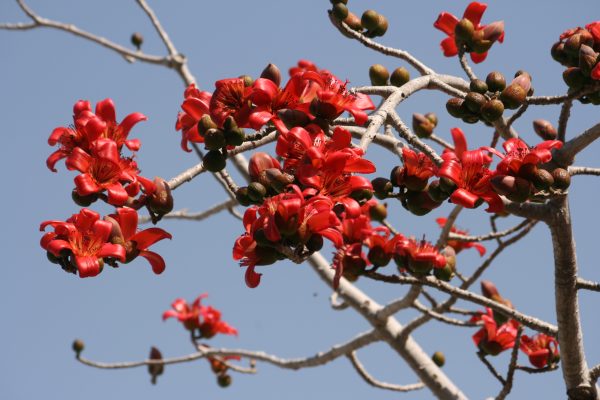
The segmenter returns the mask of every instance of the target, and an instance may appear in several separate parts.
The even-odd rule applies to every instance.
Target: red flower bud
[[[557,131],[549,121],[541,119],[533,120],[533,127],[536,134],[541,138],[545,140],[555,140],[557,137]]]
[[[260,76],[262,78],[268,79],[275,83],[275,85],[279,86],[281,82],[281,73],[278,67],[275,64],[269,63],[262,72]]]

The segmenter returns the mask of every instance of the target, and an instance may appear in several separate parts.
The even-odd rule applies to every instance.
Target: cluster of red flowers
[[[559,41],[554,44],[551,51],[552,57],[567,68],[563,73],[563,79],[571,89],[578,89],[587,84],[600,80],[600,64],[599,60],[600,46],[600,21],[595,21],[585,26],[585,28],[579,27],[572,29],[566,31],[560,35]],[[583,101],[591,102],[596,105],[600,104],[600,91],[586,97]]]
[[[445,12],[441,12],[433,26],[449,36],[440,43],[443,52],[446,57],[451,57],[457,55],[460,48],[463,47],[466,51],[470,52],[471,58],[475,63],[479,63],[485,60],[487,56],[487,52],[496,41],[502,43],[504,38],[504,25],[503,21],[499,21],[493,22],[487,25],[481,25],[480,21],[487,7],[485,3],[472,2],[467,7],[461,20],[452,14]]]
[[[546,140],[531,148],[521,139],[511,138],[503,143],[504,154],[490,147],[483,147],[473,150],[468,150],[465,136],[461,129],[454,127],[451,131],[454,142],[454,150],[446,149],[442,155],[443,162],[438,169],[424,154],[403,148],[404,168],[396,167],[391,174],[391,185],[400,187],[400,194],[395,194],[387,189],[379,193],[380,198],[393,196],[400,198],[405,208],[417,215],[422,215],[441,205],[448,197],[451,202],[469,208],[477,207],[484,201],[488,203],[486,211],[498,213],[503,211],[503,205],[500,194],[513,201],[524,202],[543,191],[567,189],[569,181],[563,169],[559,168],[549,171],[541,167],[552,159],[551,149],[560,149],[562,142],[555,140]],[[496,155],[501,159],[494,171],[489,168],[492,161],[492,155]],[[427,181],[434,176],[441,178],[432,182]]]
[[[105,263],[117,267],[117,261],[127,263],[139,256],[146,258],[150,263],[154,272],[160,274],[165,268],[164,260],[157,254],[148,250],[149,246],[162,239],[171,238],[170,234],[159,228],[152,228],[137,232],[138,215],[135,209],[145,205],[151,213],[161,216],[173,207],[168,186],[159,177],[152,181],[139,175],[139,170],[133,156],[125,157],[121,154],[124,146],[132,151],[138,151],[142,143],[137,139],[128,139],[128,134],[134,125],[147,118],[141,113],[130,114],[120,123],[116,123],[116,111],[111,98],[98,103],[93,113],[89,101],[79,101],[74,105],[73,127],[57,127],[51,134],[48,141],[51,146],[60,145],[59,149],[52,153],[46,162],[49,169],[56,172],[55,164],[64,158],[67,169],[81,172],[74,180],[76,186],[72,193],[73,200],[79,205],[86,207],[99,199],[117,207],[116,213],[100,219],[100,214],[85,208],[65,221],[52,220],[43,222],[40,227],[41,232],[49,225],[55,229],[43,235],[40,245],[46,250],[51,261],[59,264],[68,272],[79,273],[80,278],[99,275]]]
[[[490,308],[486,308],[485,313],[479,313],[472,318],[470,322],[475,322],[482,321],[483,327],[473,335],[473,340],[476,346],[485,354],[495,356],[506,350],[513,348],[518,334],[519,324],[518,322],[493,312]],[[528,357],[531,364],[538,368],[555,365],[560,359],[558,347],[558,341],[553,337],[543,333],[539,333],[531,337],[526,335],[521,336],[520,348]],[[488,281],[482,281],[482,290],[484,295],[493,300],[512,308],[511,302],[501,296],[493,283]]]
[[[188,152],[188,142],[204,143],[209,151],[208,160],[218,158],[218,152],[222,156],[227,147],[241,144],[245,139],[242,131],[241,138],[239,133],[241,128],[250,128],[257,130],[270,122],[283,134],[293,127],[304,127],[312,122],[324,122],[331,121],[345,111],[350,112],[360,126],[367,121],[366,111],[376,108],[368,96],[358,93],[351,93],[346,88],[347,82],[343,82],[327,70],[320,70],[311,62],[302,59],[295,68],[290,69],[290,78],[284,87],[280,87],[281,73],[275,65],[271,64],[262,72],[261,77],[254,81],[248,76],[220,80],[216,82],[214,93],[198,90],[192,83],[184,93],[185,99],[177,119],[176,129],[182,131],[182,148]],[[225,163],[217,163],[215,170],[220,170]]]

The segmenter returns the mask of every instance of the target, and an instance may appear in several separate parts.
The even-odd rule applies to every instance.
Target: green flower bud
[[[223,131],[219,129],[210,129],[205,132],[204,141],[206,149],[211,150],[218,150],[226,146],[226,141],[225,136]]]
[[[369,69],[369,75],[372,85],[377,86],[383,86],[387,85],[388,79],[390,75],[386,67],[380,64],[373,64]]]
[[[362,14],[361,21],[361,26],[370,31],[374,31],[378,26],[379,22],[379,15],[376,11],[372,10],[367,10]]]
[[[220,151],[216,150],[208,151],[204,157],[203,164],[207,171],[216,172],[220,171],[225,168],[226,164],[226,159],[224,155]]]
[[[432,355],[432,359],[435,364],[439,367],[443,367],[445,364],[445,355],[441,351],[437,351]]]
[[[390,83],[394,86],[399,87],[405,84],[410,81],[410,75],[409,71],[405,68],[404,67],[400,67],[395,69],[392,73],[390,77]]]
[[[488,91],[488,85],[483,80],[477,79],[475,79],[470,82],[470,90],[477,93],[484,94]]]
[[[344,20],[348,15],[349,11],[347,7],[347,6],[342,3],[337,3],[333,5],[332,12],[335,18],[339,20]]]

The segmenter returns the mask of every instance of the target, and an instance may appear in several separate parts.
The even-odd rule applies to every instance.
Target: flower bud
[[[549,171],[542,169],[538,169],[532,181],[537,190],[546,190],[550,188],[554,183],[554,179],[552,175]]]
[[[579,89],[584,85],[585,81],[585,77],[582,73],[581,69],[577,67],[571,67],[563,71],[563,80],[570,88],[575,89]]]
[[[475,92],[468,92],[464,100],[465,105],[471,112],[475,113],[479,113],[481,108],[486,102],[485,96],[479,93]]]
[[[265,186],[258,182],[251,182],[248,186],[248,187],[247,191],[248,197],[252,202],[260,204],[264,201],[264,197],[267,193]]]
[[[387,19],[384,15],[380,14],[378,16],[378,20],[376,28],[374,29],[370,32],[368,32],[368,36],[373,37],[382,36],[387,32],[389,24]]]
[[[206,149],[211,150],[218,150],[226,146],[226,141],[225,136],[223,131],[219,129],[210,129],[205,132],[204,137],[204,141]]]
[[[388,80],[389,76],[389,73],[386,67],[380,64],[373,64],[369,69],[369,75],[372,85],[377,86],[383,86],[387,85]]]
[[[136,47],[137,50],[140,50],[143,43],[144,39],[141,33],[137,32],[136,32],[134,33],[133,33],[130,39],[132,44]]]
[[[563,190],[567,189],[570,185],[570,184],[571,179],[569,174],[566,169],[561,168],[557,168],[552,172],[552,176],[554,180],[554,182],[553,187],[557,189]]]
[[[551,49],[551,55],[554,60],[565,66],[572,66],[570,65],[569,64],[569,57],[566,53],[564,49],[564,43],[560,42],[555,42]]]
[[[567,54],[573,56],[577,56],[579,52],[580,47],[582,43],[581,42],[582,36],[578,33],[571,36],[565,41],[564,45],[564,49]]]
[[[410,75],[409,71],[405,68],[404,67],[400,67],[395,69],[392,73],[390,77],[390,81],[391,85],[398,87],[399,87],[407,83],[410,79]]]
[[[224,375],[218,375],[217,378],[217,382],[220,387],[225,388],[231,385],[232,381],[232,379],[230,375],[226,374]]]
[[[158,376],[162,375],[164,371],[164,364],[148,364],[148,371],[151,376],[151,380],[152,384],[156,384]],[[151,347],[149,358],[151,360],[162,360],[163,358],[161,352],[155,347]]]
[[[204,157],[203,164],[206,169],[211,172],[216,172],[220,171],[225,168],[226,164],[226,160],[224,155],[220,151],[216,150],[208,151]]]
[[[374,266],[379,267],[384,267],[390,262],[392,255],[385,252],[385,250],[380,246],[375,246],[370,249],[367,256],[369,260]]]
[[[237,129],[238,127],[237,123],[234,117],[230,115],[225,120],[223,124],[223,129],[226,131]]]
[[[98,194],[96,193],[84,196],[79,194],[77,191],[77,189],[73,189],[71,194],[72,198],[73,201],[78,205],[82,207],[88,207],[98,199]]]
[[[361,189],[355,190],[354,191],[350,193],[350,197],[359,202],[363,201],[364,200],[368,200],[372,198],[373,196],[373,191],[365,188]]]
[[[253,85],[254,81],[254,80],[251,76],[247,75],[240,75],[238,78],[242,79],[244,81],[244,85],[245,87],[249,87]]]
[[[260,76],[261,78],[268,79],[275,83],[275,85],[279,86],[281,81],[281,73],[278,67],[275,64],[269,63],[262,72]]]
[[[434,268],[433,271],[434,275],[436,278],[446,282],[449,282],[452,278],[454,276],[454,272],[448,264],[441,268]]]
[[[541,138],[545,140],[555,140],[558,135],[556,130],[550,122],[546,120],[541,119],[533,120],[533,128],[536,134]]]
[[[248,172],[253,181],[258,181],[260,176],[262,172],[268,169],[273,168],[280,169],[280,165],[278,161],[270,155],[264,152],[255,152],[250,158],[248,165]]]
[[[337,3],[333,5],[332,12],[335,18],[339,20],[344,20],[348,15],[349,11],[347,7],[347,6],[342,3]]]
[[[371,219],[376,221],[381,222],[387,217],[387,205],[385,204],[377,203],[369,208],[369,215]]]
[[[430,198],[435,201],[440,203],[446,200],[449,196],[449,194],[448,194],[441,189],[439,180],[435,180],[430,183],[429,184],[427,188],[427,192]]]
[[[486,83],[490,92],[495,92],[504,90],[506,86],[506,81],[503,75],[500,72],[494,71],[487,75],[486,79]]]
[[[461,118],[464,114],[464,110],[462,107],[464,100],[460,98],[451,98],[447,101],[446,106],[446,108],[449,114],[454,117],[457,118]]]
[[[308,241],[307,240],[306,246],[309,251],[312,252],[320,251],[323,247],[324,241],[322,236],[317,234],[312,234]]]
[[[472,40],[474,32],[475,32],[475,28],[472,22],[468,18],[463,18],[456,25],[454,31],[456,39],[460,42],[468,42]]]
[[[580,47],[579,56],[579,66],[584,76],[589,76],[594,67],[597,63],[598,59],[598,53],[595,52],[592,47],[588,46],[584,44]]]
[[[488,91],[488,86],[483,80],[477,79],[475,79],[470,82],[470,90],[477,93],[484,94]]]
[[[482,282],[481,280],[481,291],[483,295],[484,296],[489,299],[496,300],[501,297],[497,288],[493,282],[487,280],[483,280]]]
[[[340,3],[347,5],[348,1],[349,0],[330,0],[331,4],[334,5]]]
[[[297,110],[286,109],[278,111],[278,116],[289,130],[294,127],[303,127],[307,125],[310,121],[309,116],[304,112]]]
[[[371,181],[373,188],[375,196],[379,199],[384,199],[388,197],[393,191],[393,185],[391,181],[387,179],[382,177],[378,177]]]
[[[489,122],[493,122],[499,119],[503,115],[504,109],[504,105],[502,101],[495,99],[493,99],[485,102],[480,110],[481,115],[483,119]]]
[[[239,187],[235,194],[236,199],[242,206],[246,207],[252,204],[250,199],[248,195],[248,188],[246,187]]]
[[[244,141],[246,137],[244,130],[240,128],[234,128],[236,129],[229,130],[224,132],[224,136],[226,144],[229,146],[237,146],[241,145]]]
[[[443,367],[445,364],[445,355],[441,351],[437,351],[432,355],[432,359],[435,364],[439,367]]]
[[[361,31],[363,28],[361,21],[361,20],[358,16],[351,12],[349,12],[347,17],[344,19],[344,23],[346,23],[350,29],[357,31]]]
[[[414,113],[412,120],[412,127],[415,134],[420,138],[427,138],[431,136],[433,132],[435,125],[428,119],[423,115],[418,113]]]
[[[171,193],[171,189],[167,182],[163,179],[159,177],[155,177],[153,181],[155,187],[155,191],[148,198],[146,204],[147,207],[150,212],[159,216],[160,217],[172,211],[174,204],[173,197]]]
[[[197,128],[200,135],[200,136],[204,136],[206,132],[210,129],[214,129],[218,128],[217,126],[208,114],[204,114],[201,118],[198,123],[198,124]]]
[[[80,339],[75,339],[72,344],[72,348],[76,355],[76,357],[79,357],[81,352],[84,350],[85,346],[84,342]]]
[[[362,14],[361,21],[361,26],[370,31],[374,31],[378,26],[379,22],[379,15],[376,11],[372,10],[367,10]]]
[[[492,178],[490,182],[493,188],[498,194],[506,196],[509,199],[516,202],[522,202],[527,200],[531,193],[531,183],[527,180],[522,178],[505,175],[499,175]]]
[[[527,94],[523,87],[517,84],[511,84],[502,91],[499,98],[507,109],[515,109],[522,105],[525,102]]]
[[[492,41],[484,39],[481,37],[482,38],[474,39],[472,42],[470,48],[472,52],[476,53],[481,54],[485,53],[492,47],[493,43]]]
[[[483,30],[483,39],[487,40],[492,42],[492,43],[500,39],[504,33],[504,21],[495,21],[485,26]]]
[[[425,114],[425,118],[426,118],[432,123],[434,127],[436,127],[438,123],[438,118],[436,114],[432,112],[428,112],[430,113]]]

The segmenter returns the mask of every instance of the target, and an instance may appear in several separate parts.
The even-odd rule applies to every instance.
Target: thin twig
[[[585,167],[577,166],[568,166],[568,171],[571,176],[580,175],[592,175],[599,176],[600,174],[600,168]]]
[[[477,242],[491,240],[499,238],[504,237],[517,231],[523,228],[527,225],[531,223],[531,220],[525,219],[523,221],[516,225],[508,229],[502,231],[496,232],[491,232],[487,234],[483,235],[466,235],[449,232],[449,239],[468,242]]]
[[[565,142],[566,129],[569,117],[570,117],[570,112],[573,104],[573,100],[568,100],[563,103],[559,117],[557,130],[558,134],[558,140]]]
[[[380,381],[371,376],[368,372],[364,367],[356,355],[354,351],[347,355],[347,356],[350,361],[357,372],[368,384],[377,388],[401,392],[406,392],[418,390],[424,388],[424,384],[421,382],[413,384],[405,385],[392,384],[390,383]]]
[[[522,331],[522,327],[519,327],[517,333],[514,344],[512,349],[511,356],[507,373],[506,378],[506,382],[498,395],[495,400],[504,400],[508,395],[512,389],[514,380],[514,375],[517,363],[518,355],[521,339]]]
[[[238,204],[235,199],[230,199],[223,202],[217,204],[201,212],[194,213],[190,213],[185,209],[180,210],[171,212],[163,216],[162,215],[162,219],[177,219],[195,221],[200,221],[218,213],[223,210],[228,209]],[[148,216],[141,216],[138,221],[140,224],[150,222],[151,218]]]
[[[481,351],[477,351],[477,355],[481,362],[486,366],[489,371],[502,385],[506,385],[506,381],[502,376],[486,358],[486,354]]]
[[[477,79],[477,77],[470,66],[469,66],[468,62],[466,58],[466,53],[465,48],[464,46],[460,46],[458,53],[458,58],[461,66],[464,71],[470,80],[472,81]]]
[[[436,312],[429,308],[428,308],[418,301],[416,301],[412,304],[414,308],[423,313],[428,315],[434,319],[447,324],[455,326],[464,327],[472,327],[479,326],[482,324],[479,322],[472,322],[449,317],[442,314]]]
[[[436,243],[436,247],[441,250],[446,244],[448,237],[453,226],[457,218],[461,211],[462,211],[463,207],[457,204],[452,210],[448,216],[444,225],[442,229],[439,237]]]

